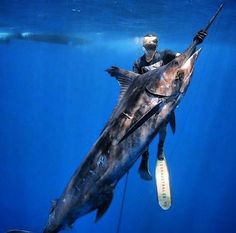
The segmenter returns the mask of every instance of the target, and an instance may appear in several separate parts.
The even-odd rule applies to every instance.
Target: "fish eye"
[[[177,60],[173,60],[173,65],[178,66],[179,66],[179,62]]]
[[[178,71],[176,75],[176,79],[183,79],[184,77],[184,71]]]

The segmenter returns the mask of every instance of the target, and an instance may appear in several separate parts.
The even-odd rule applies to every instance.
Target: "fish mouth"
[[[199,48],[198,50],[194,52],[190,58],[191,59],[197,60],[195,59],[197,59],[199,55],[202,50],[202,48]]]
[[[198,57],[202,49],[200,48],[197,50],[189,56],[187,56],[185,60],[184,65],[190,61],[192,62],[196,62],[195,61]]]
[[[181,68],[187,73],[186,77],[183,79],[183,83],[180,89],[180,93],[185,93],[190,81],[194,68],[194,66],[195,62],[199,55],[201,51],[201,48],[198,49],[198,50],[193,53],[190,57],[186,59],[186,61]]]
[[[189,73],[191,73],[194,66],[194,64],[198,57],[202,49],[200,48],[196,51],[189,57],[188,56],[186,57],[184,63],[183,61],[183,66],[181,68],[185,69],[189,69],[190,67],[191,72]]]

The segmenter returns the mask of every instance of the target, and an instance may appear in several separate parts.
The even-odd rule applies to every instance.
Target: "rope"
[[[128,173],[129,175],[128,171],[125,178],[125,182],[124,189],[122,199],[120,211],[118,220],[117,229],[116,233],[119,233],[120,231],[121,224],[123,212],[125,199],[127,189],[128,177]]]

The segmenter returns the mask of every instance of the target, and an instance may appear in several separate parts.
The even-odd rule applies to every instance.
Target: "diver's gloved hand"
[[[197,44],[201,44],[206,36],[207,36],[207,31],[201,30],[200,30],[194,38],[194,39],[192,40],[197,42]]]

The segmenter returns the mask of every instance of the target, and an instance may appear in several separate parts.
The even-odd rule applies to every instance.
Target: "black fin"
[[[174,111],[172,111],[169,117],[169,121],[173,134],[175,133],[176,129],[176,124],[175,115]]]
[[[110,66],[112,67],[106,70],[112,77],[116,77],[118,79],[120,77],[133,79],[137,77],[138,76],[140,75],[134,72],[123,69],[115,66]]]
[[[111,193],[106,194],[105,199],[102,205],[101,205],[97,208],[97,212],[95,222],[97,222],[104,214],[109,207],[112,201],[113,197],[113,192],[109,192]]]
[[[143,116],[132,126],[131,127],[127,132],[121,139],[119,142],[120,143],[136,130],[138,128],[143,124],[150,118],[155,114],[160,112],[161,111],[163,106],[165,102],[163,101],[162,101],[155,106],[148,112]]]
[[[145,180],[152,180],[152,176],[149,170],[149,154],[148,150],[146,151],[142,154],[142,157],[140,165],[138,171],[141,178]]]
[[[106,70],[111,76],[116,78],[119,83],[120,87],[121,87],[120,91],[119,102],[122,99],[125,93],[129,87],[131,83],[132,83],[134,78],[140,75],[133,72],[129,71],[113,66],[112,67]]]
[[[49,213],[52,213],[55,208],[58,201],[58,199],[55,199],[51,201],[51,207]]]

